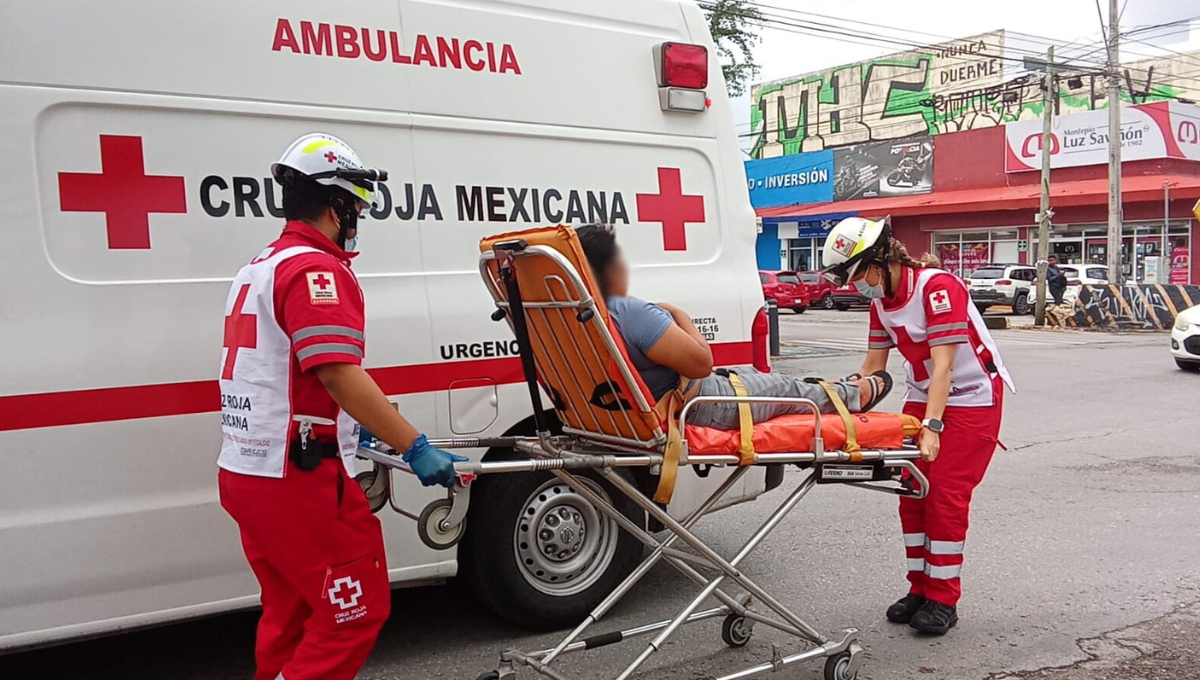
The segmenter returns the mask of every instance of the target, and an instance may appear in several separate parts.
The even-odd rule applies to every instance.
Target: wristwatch
[[[944,429],[944,424],[941,420],[930,418],[922,420],[922,427],[938,434],[942,433]]]

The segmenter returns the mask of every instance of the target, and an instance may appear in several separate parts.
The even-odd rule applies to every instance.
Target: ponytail
[[[936,255],[927,252],[918,259],[914,259],[908,252],[905,246],[899,241],[894,238],[890,240],[888,250],[885,257],[886,261],[890,263],[898,263],[902,265],[917,269],[928,268],[939,268],[941,265],[941,260]]]

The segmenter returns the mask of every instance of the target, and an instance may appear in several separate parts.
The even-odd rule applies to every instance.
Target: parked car
[[[823,305],[826,309],[835,308],[844,312],[852,307],[862,307],[869,306],[870,300],[862,295],[853,284],[848,284],[839,288],[835,288],[828,297],[829,302],[827,306]]]
[[[1200,306],[1194,306],[1180,312],[1173,327],[1171,335],[1171,351],[1177,365],[1180,369],[1191,372],[1200,372]]]
[[[789,309],[796,313],[803,313],[809,304],[809,298],[807,286],[803,284],[796,271],[770,271],[760,270],[759,274],[765,299],[774,300],[780,309]]]
[[[1060,264],[1059,268],[1068,280],[1067,288],[1064,294],[1064,302],[1071,305],[1078,297],[1082,285],[1100,285],[1108,283],[1108,269],[1105,265],[1085,264]]]
[[[830,282],[818,271],[799,272],[800,281],[806,286],[811,306],[819,306],[826,309],[834,309],[835,305],[832,296],[835,286]]]
[[[1013,314],[1022,315],[1030,313],[1032,308],[1033,294],[1032,287],[1036,278],[1037,269],[1027,265],[997,263],[984,265],[976,269],[970,274],[968,281],[972,301],[981,312],[992,306],[1011,306]]]

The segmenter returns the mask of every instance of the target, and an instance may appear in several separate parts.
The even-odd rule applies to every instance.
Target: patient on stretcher
[[[651,303],[628,296],[628,269],[611,228],[603,225],[589,225],[577,229],[578,237],[613,320],[625,344],[630,360],[657,401],[679,385],[681,376],[690,380],[688,391],[703,396],[735,396],[735,388],[725,372],[714,372],[711,350],[686,313],[667,303]],[[760,373],[751,366],[731,368],[740,379],[748,396],[802,398],[815,402],[823,413],[834,413],[837,409],[823,386],[779,374]],[[884,399],[892,387],[892,379],[884,370],[867,377],[852,376],[832,384],[832,388],[851,412],[869,412]],[[698,404],[689,417],[689,425],[734,431],[740,426],[736,403]],[[784,404],[752,404],[751,410],[754,423],[760,423],[783,415],[810,411],[805,405]]]

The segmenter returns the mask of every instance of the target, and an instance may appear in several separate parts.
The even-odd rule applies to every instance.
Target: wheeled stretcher
[[[364,477],[364,489],[376,508],[391,500],[392,506],[417,521],[420,538],[433,548],[449,548],[461,538],[472,484],[478,475],[550,471],[650,549],[642,563],[554,648],[531,652],[504,650],[498,669],[480,678],[511,680],[520,665],[556,680],[566,679],[554,663],[564,655],[653,634],[653,639],[616,679],[630,678],[682,624],[722,618],[721,639],[732,648],[747,645],[755,625],[765,625],[799,638],[808,649],[787,655],[775,648],[764,662],[720,679],[748,678],[806,660],[824,658],[826,679],[853,680],[864,656],[854,628],[826,638],[738,568],[818,483],[835,483],[917,497],[926,495],[929,483],[912,462],[919,454],[911,442],[921,424],[905,414],[851,414],[840,404],[838,414],[820,415],[814,402],[801,399],[690,397],[683,387],[655,403],[630,363],[573,231],[565,226],[504,235],[481,242],[480,271],[497,307],[494,320],[507,320],[519,343],[520,356],[537,424],[537,436],[443,440],[435,443],[442,448],[506,448],[516,453],[509,460],[457,463],[458,484],[417,516],[403,511],[391,496],[390,470],[407,470],[396,454],[378,443],[361,447],[358,455],[375,462],[374,474]],[[691,529],[733,489],[751,467],[795,465],[808,471],[731,558],[716,553]],[[698,586],[700,592],[670,619],[624,631],[584,635],[660,561],[669,564]],[[708,469],[713,466],[733,468],[720,486],[689,515],[677,521],[666,510],[680,468]],[[666,528],[666,538],[657,538],[576,476],[592,469],[645,512],[652,525]],[[690,412],[703,403],[736,403],[742,416],[742,428],[731,433],[687,425]],[[787,402],[808,405],[812,414],[790,415],[753,426],[748,405],[755,402]],[[557,433],[544,415],[543,394],[547,395],[562,429]],[[650,474],[629,474],[628,468],[642,468]]]

